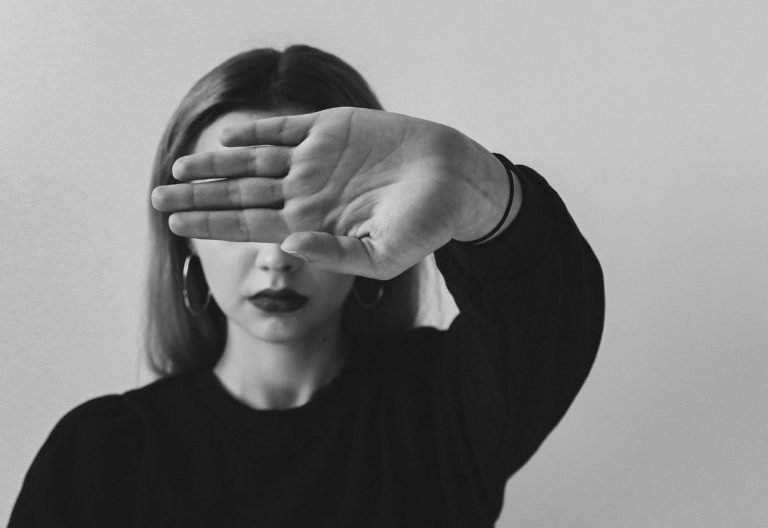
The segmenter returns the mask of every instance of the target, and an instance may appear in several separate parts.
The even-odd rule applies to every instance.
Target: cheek
[[[230,304],[235,297],[240,295],[239,288],[241,281],[243,268],[246,268],[243,257],[228,250],[224,247],[219,247],[212,243],[196,244],[196,251],[200,258],[206,281],[217,302],[222,308]]]

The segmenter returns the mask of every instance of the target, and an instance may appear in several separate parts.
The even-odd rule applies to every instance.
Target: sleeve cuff
[[[490,241],[477,245],[468,244],[452,241],[436,251],[435,256],[438,262],[446,258],[453,260],[461,267],[483,276],[505,275],[523,273],[536,265],[546,253],[552,241],[554,234],[552,201],[549,194],[555,193],[543,178],[533,170],[523,165],[514,165],[502,156],[498,156],[507,167],[512,169],[520,182],[522,193],[522,205],[516,217],[506,229]]]

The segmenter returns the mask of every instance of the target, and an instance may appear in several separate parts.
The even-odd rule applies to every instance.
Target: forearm
[[[462,385],[465,417],[482,466],[491,474],[506,478],[525,462],[565,413],[588,374],[601,338],[604,313],[603,277],[599,263],[560,199],[541,177],[527,167],[515,165],[514,169],[525,196],[523,205],[512,224],[492,243],[476,245],[449,243],[435,253],[437,264],[460,311],[447,333],[445,353],[455,367],[455,375]]]

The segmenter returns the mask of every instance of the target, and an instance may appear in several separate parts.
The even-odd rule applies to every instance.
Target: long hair
[[[338,57],[308,46],[296,45],[282,51],[266,48],[241,53],[224,62],[200,79],[185,96],[170,120],[158,146],[152,173],[150,191],[157,186],[180,183],[172,177],[171,168],[175,160],[190,153],[200,133],[223,114],[237,110],[272,111],[288,107],[298,107],[311,112],[341,106],[382,109],[377,98],[361,75]],[[213,298],[202,315],[194,316],[185,309],[182,291],[182,267],[189,250],[186,239],[173,234],[168,227],[168,214],[159,212],[150,207],[150,258],[147,282],[145,340],[148,365],[157,376],[169,376],[215,366],[222,354],[226,339],[226,318]],[[343,307],[344,330],[362,337],[383,338],[401,334],[416,325],[422,272],[420,263],[383,284],[385,294],[373,308],[362,308],[350,295]],[[188,291],[198,298],[204,297],[207,287],[203,272],[189,275]],[[376,298],[377,282],[357,276],[354,286],[366,300]]]

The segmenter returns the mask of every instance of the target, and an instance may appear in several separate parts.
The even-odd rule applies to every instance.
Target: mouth
[[[250,303],[260,310],[270,313],[280,313],[291,312],[299,310],[308,302],[309,298],[300,294],[289,288],[279,290],[267,289],[259,291],[248,299]]]

